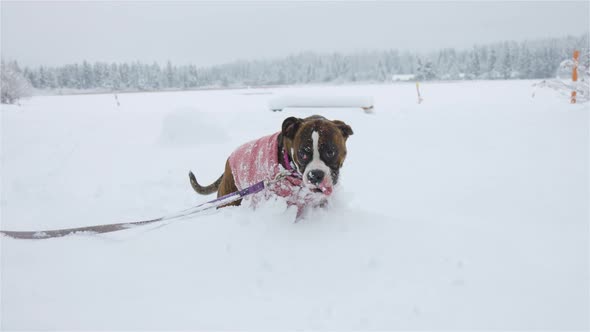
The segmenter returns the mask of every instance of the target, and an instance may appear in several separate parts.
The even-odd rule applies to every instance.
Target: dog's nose
[[[324,171],[320,170],[311,170],[307,175],[308,180],[313,184],[316,185],[320,183],[323,179],[325,175]]]

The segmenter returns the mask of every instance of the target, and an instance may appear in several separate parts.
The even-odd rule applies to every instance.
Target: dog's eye
[[[311,152],[311,148],[310,147],[306,147],[301,149],[300,149],[298,153],[299,157],[299,159],[304,161],[308,160],[309,156]]]
[[[337,154],[337,149],[336,149],[333,147],[327,147],[324,153],[325,158],[329,159],[333,159]]]

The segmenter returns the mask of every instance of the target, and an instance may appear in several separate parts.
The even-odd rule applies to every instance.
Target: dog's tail
[[[223,174],[213,183],[211,185],[205,186],[204,187],[199,184],[196,179],[192,171],[189,171],[189,177],[192,188],[198,193],[204,195],[212,194],[213,193],[217,191],[222,180],[223,176]]]

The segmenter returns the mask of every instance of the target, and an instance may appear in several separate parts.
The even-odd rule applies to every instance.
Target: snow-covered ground
[[[229,152],[242,143],[279,130],[283,119],[292,115],[306,116],[316,113],[347,122],[355,130],[348,143],[348,156],[341,173],[341,185],[330,208],[313,212],[305,221],[292,223],[296,212],[275,201],[255,211],[242,207],[224,209],[161,226],[145,226],[107,235],[80,235],[48,240],[17,240],[1,237],[1,329],[8,330],[197,329],[201,330],[324,329],[589,329],[589,108],[568,103],[549,90],[539,90],[532,100],[531,81],[494,81],[421,84],[424,102],[418,106],[413,84],[121,94],[118,108],[112,94],[38,97],[25,101],[22,106],[2,106],[1,228],[13,230],[50,229],[146,219],[181,210],[213,198],[195,195],[186,176],[191,169],[204,184],[219,177]],[[375,114],[367,114],[358,109],[296,109],[270,113],[267,102],[281,94],[374,96]]]

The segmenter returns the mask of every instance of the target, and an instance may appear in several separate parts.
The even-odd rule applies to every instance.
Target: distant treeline
[[[443,49],[425,54],[394,50],[375,51],[350,54],[319,54],[309,52],[278,59],[243,61],[208,67],[198,67],[194,65],[174,65],[169,62],[162,66],[157,63],[147,64],[138,62],[126,63],[85,62],[55,67],[42,66],[19,69],[36,89],[63,89],[148,90],[175,89],[185,89],[203,87],[233,87],[334,82],[382,82],[391,81],[395,75],[411,74],[418,80],[499,79],[534,79],[554,77],[558,66],[562,60],[570,58],[574,49],[588,50],[590,37],[586,34],[578,37],[553,38],[519,42],[511,41],[475,46],[468,50]]]

